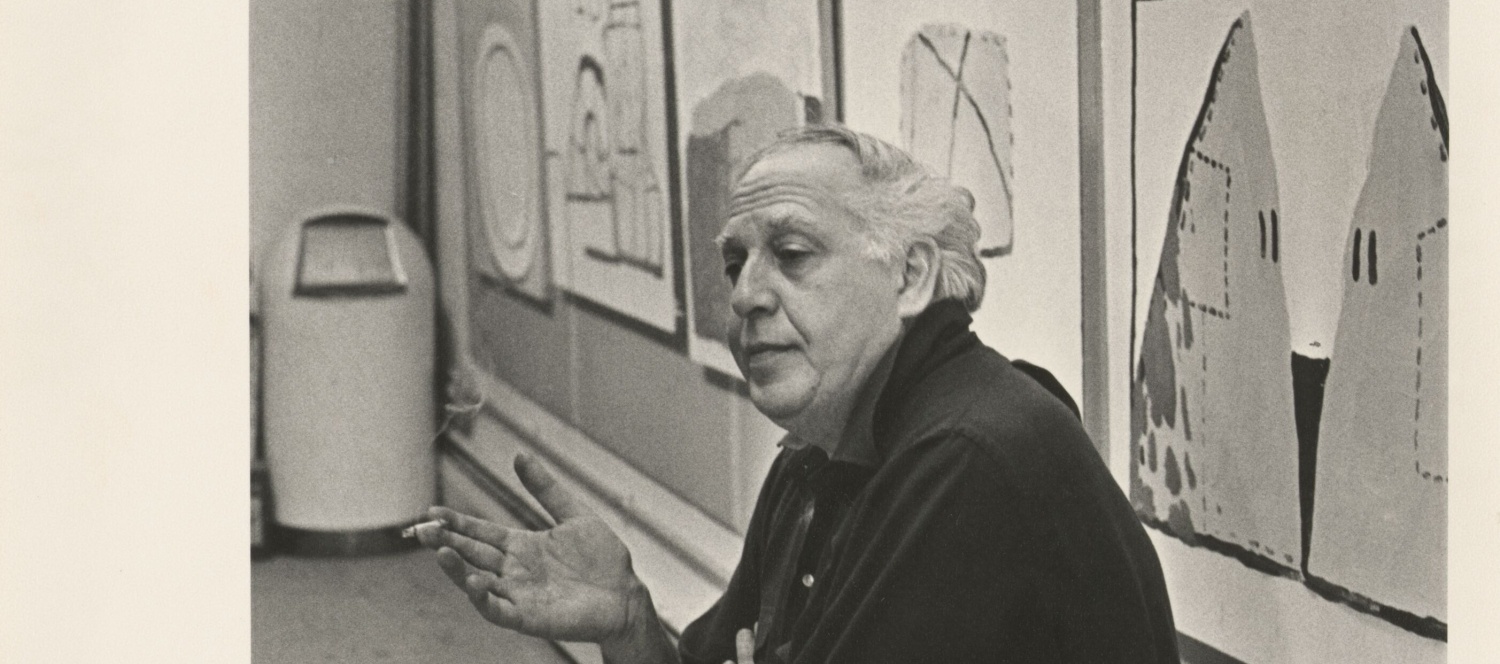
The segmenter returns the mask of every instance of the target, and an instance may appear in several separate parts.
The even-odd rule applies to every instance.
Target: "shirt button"
[[[801,578],[801,583],[806,587],[811,588],[813,585],[815,580],[813,574],[807,573],[809,574],[804,574]]]

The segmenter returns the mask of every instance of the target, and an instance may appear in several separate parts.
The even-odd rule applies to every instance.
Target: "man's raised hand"
[[[439,565],[454,584],[466,593],[480,614],[496,625],[541,638],[572,641],[605,642],[625,637],[643,597],[652,616],[648,596],[632,570],[629,551],[608,526],[557,482],[551,474],[529,455],[518,455],[514,466],[524,486],[557,522],[557,527],[538,532],[509,528],[440,507],[431,508],[429,516],[446,522],[446,527],[430,526],[419,528],[416,535],[424,545],[437,551]]]

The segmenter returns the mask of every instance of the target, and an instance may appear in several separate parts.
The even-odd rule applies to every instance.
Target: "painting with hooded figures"
[[[1448,247],[1447,2],[1370,2],[1358,6],[1243,0],[1231,2],[1136,2],[1132,141],[1133,249],[1129,455],[1129,495],[1141,519],[1180,543],[1235,559],[1257,573],[1298,583],[1322,599],[1382,618],[1390,628],[1441,641],[1447,633],[1447,251]]]

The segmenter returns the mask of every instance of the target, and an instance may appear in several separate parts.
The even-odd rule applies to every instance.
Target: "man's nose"
[[[758,257],[751,257],[743,266],[730,295],[731,307],[739,318],[746,319],[773,311],[779,302],[771,282],[770,266]]]

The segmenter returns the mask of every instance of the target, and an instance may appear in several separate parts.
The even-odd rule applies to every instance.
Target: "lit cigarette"
[[[447,522],[441,519],[437,519],[416,524],[403,530],[401,534],[402,538],[416,538],[418,529],[429,526],[436,526],[442,528],[447,528]]]

